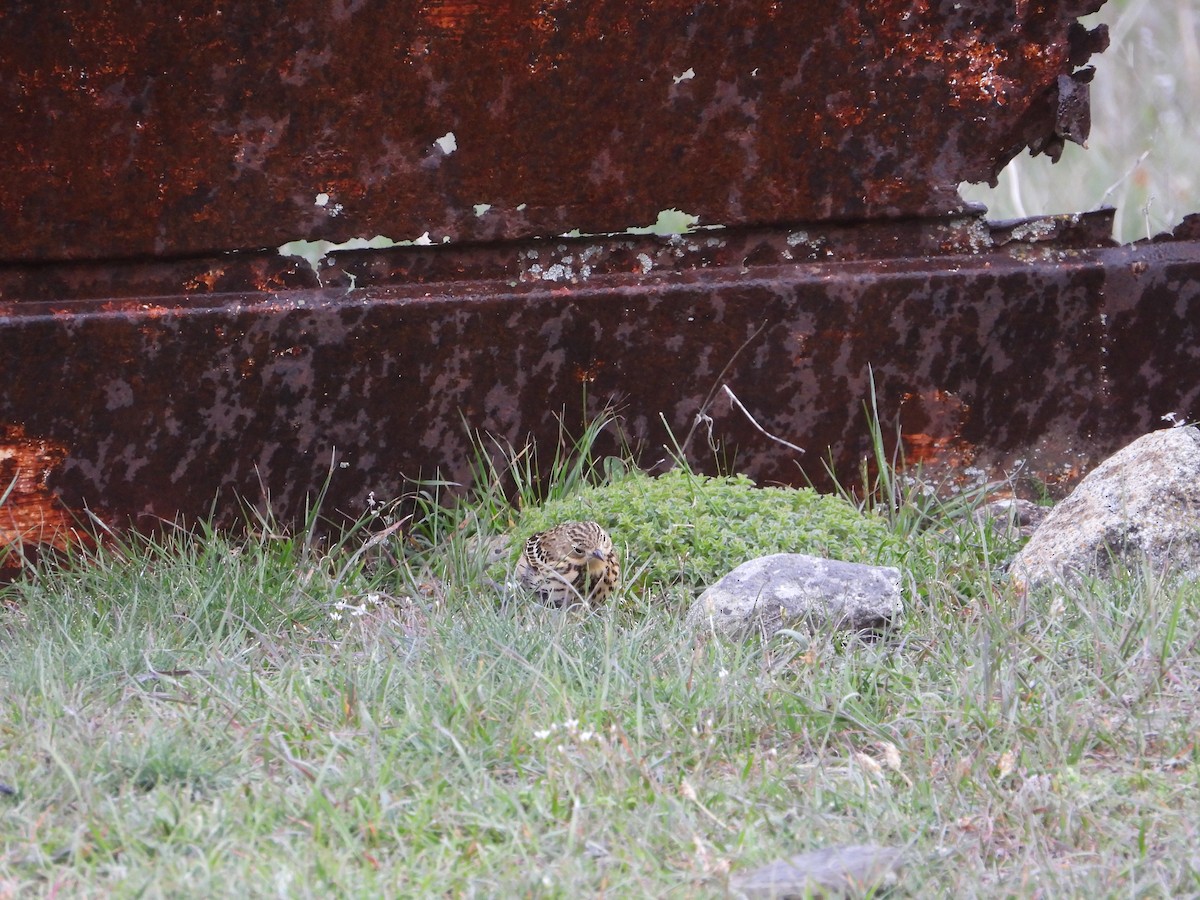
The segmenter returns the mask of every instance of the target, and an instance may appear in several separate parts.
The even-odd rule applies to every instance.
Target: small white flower
[[[341,613],[337,612],[330,612],[330,618],[334,621],[339,621],[343,618]]]
[[[721,668],[718,673],[718,679],[725,679],[730,674],[728,670],[724,668]]]
[[[534,737],[539,740],[546,740],[552,733],[553,729],[548,729],[544,730],[539,730],[534,732]]]

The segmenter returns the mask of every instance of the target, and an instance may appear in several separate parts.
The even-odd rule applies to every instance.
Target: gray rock
[[[1016,498],[1002,498],[985,504],[972,512],[972,518],[977,524],[990,526],[997,536],[1012,540],[1030,537],[1040,525],[1050,511],[1048,507],[1040,506],[1028,500]]]
[[[744,873],[736,873],[730,878],[729,889],[732,896],[752,900],[763,898],[809,898],[840,896],[849,893],[860,895],[874,889],[885,887],[896,881],[903,859],[902,850],[874,845],[845,845],[796,855]]]
[[[1117,571],[1135,569],[1146,562],[1156,570],[1191,578],[1200,577],[1200,430],[1192,426],[1161,430],[1141,437],[1102,463],[1082,480],[1075,490],[1052,510],[1014,560],[1009,572],[1019,587],[1032,588],[1055,582],[1072,582],[1085,575],[1107,577]]]
[[[799,554],[782,553],[761,557],[742,564],[713,584],[694,602],[685,620],[691,627],[739,639],[759,632],[769,637],[781,628],[804,624],[856,630],[877,628],[897,621],[902,613],[900,571],[893,567],[870,566]]]

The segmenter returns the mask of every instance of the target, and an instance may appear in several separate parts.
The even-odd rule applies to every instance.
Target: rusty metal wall
[[[761,480],[828,483],[823,460],[852,477],[868,446],[863,407],[873,372],[885,421],[900,421],[907,455],[962,478],[1020,472],[1054,487],[1170,414],[1198,418],[1200,228],[1191,221],[1163,241],[1114,247],[1106,213],[991,225],[957,199],[958,181],[990,178],[1024,145],[1052,154],[1087,133],[1086,58],[1107,40],[1072,21],[1099,4],[839,2],[820,4],[666,2],[640,6],[595,2],[288,5],[286,13],[253,6],[71,4],[65,12],[27,3],[8,6],[0,33],[0,90],[15,113],[3,135],[15,164],[0,171],[0,220],[7,238],[0,273],[0,460],[0,542],[58,540],[86,509],[114,527],[209,513],[229,522],[241,497],[269,500],[282,517],[296,517],[332,469],[328,508],[358,515],[369,496],[396,498],[411,477],[467,477],[468,426],[514,441],[553,441],[561,414],[569,425],[613,402],[648,463],[706,413],[722,458]],[[314,267],[275,248],[291,238],[342,240],[382,235],[434,244],[330,253]],[[623,233],[672,207],[717,227],[672,237]],[[705,427],[688,447],[698,466],[714,465]],[[807,449],[802,456],[763,435],[759,427]]]
[[[8,258],[29,260],[163,257],[276,246],[297,238],[341,240],[382,234],[396,240],[492,241],[569,232],[602,233],[651,224],[663,209],[680,208],[708,224],[736,225],[944,214],[961,210],[957,184],[988,179],[1027,144],[1056,155],[1063,137],[1087,131],[1087,105],[1077,68],[1107,41],[1103,29],[1091,34],[1074,23],[1103,0],[838,1],[834,2],[560,0],[396,2],[385,0],[298,0],[284,4],[80,0],[58,4],[8,2],[0,20],[0,101],[5,111],[0,213]]]
[[[661,457],[667,439],[659,414],[678,438],[687,433],[712,390],[726,383],[763,428],[808,450],[802,457],[766,437],[721,393],[706,408],[725,456],[761,480],[825,482],[822,461],[829,453],[842,476],[854,474],[868,438],[862,407],[873,370],[885,416],[900,416],[910,457],[957,470],[973,464],[994,475],[1019,468],[1051,484],[1070,478],[1126,438],[1155,427],[1164,413],[1200,413],[1200,327],[1197,235],[1143,246],[1111,246],[1104,216],[997,229],[973,217],[837,230],[756,230],[620,241],[531,242],[518,248],[434,249],[357,254],[325,272],[326,286],[197,296],[0,304],[0,421],[10,423],[9,442],[41,453],[54,508],[91,509],[108,522],[207,512],[218,489],[228,512],[235,494],[258,499],[266,491],[277,509],[295,514],[334,464],[330,507],[361,514],[370,491],[380,498],[398,497],[407,476],[467,477],[468,425],[519,443],[530,432],[544,445],[554,439],[557,413],[579,424],[585,388],[593,413],[610,400],[621,408],[628,432],[644,440],[646,462]],[[712,466],[713,454],[699,438],[690,447],[699,465]],[[44,514],[47,493],[33,494],[32,517]]]

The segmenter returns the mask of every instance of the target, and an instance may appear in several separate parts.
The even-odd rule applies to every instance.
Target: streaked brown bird
[[[564,607],[580,604],[593,607],[603,604],[619,584],[620,568],[611,538],[600,525],[592,521],[575,521],[560,524],[548,530],[534,534],[527,541],[516,567],[516,576],[523,586],[537,592],[541,600],[551,606]]]

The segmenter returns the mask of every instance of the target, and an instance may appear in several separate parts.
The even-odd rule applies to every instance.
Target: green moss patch
[[[625,576],[636,578],[637,585],[704,587],[746,560],[776,552],[799,552],[858,562],[877,562],[882,549],[892,543],[892,534],[882,520],[862,513],[845,500],[806,489],[758,487],[746,476],[706,477],[677,468],[655,478],[640,472],[626,473],[601,486],[585,486],[568,496],[522,510],[516,532],[521,539],[564,520],[593,519],[608,530],[622,554]],[[521,541],[515,541],[514,556],[519,553]]]

